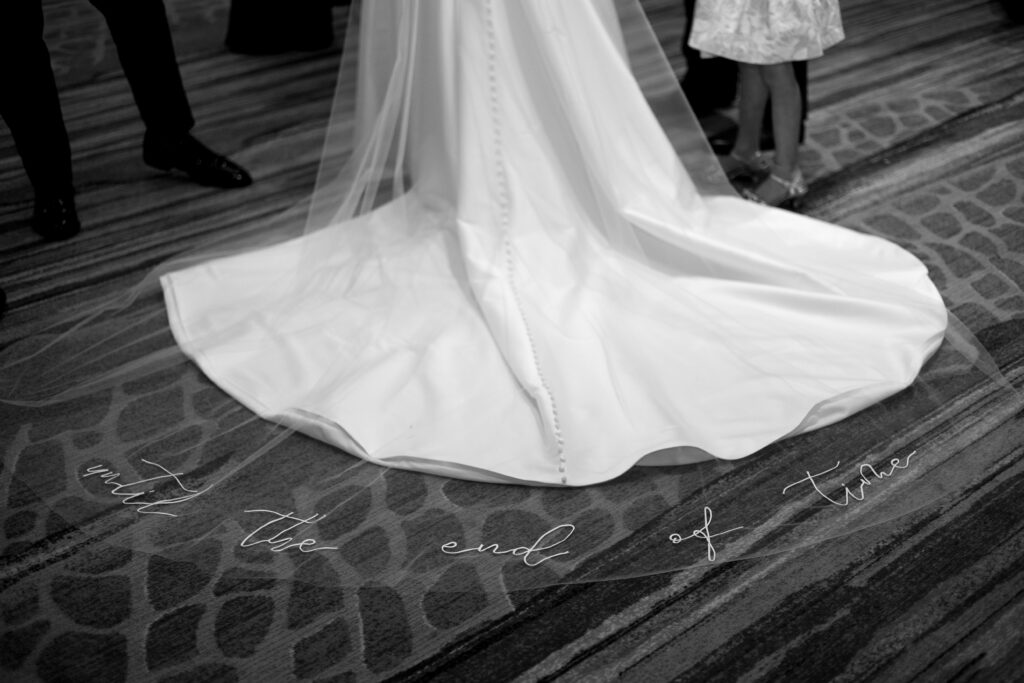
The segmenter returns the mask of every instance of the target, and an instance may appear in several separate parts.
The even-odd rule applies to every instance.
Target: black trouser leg
[[[681,83],[684,92],[695,113],[702,115],[710,112],[715,109],[728,107],[736,97],[738,72],[735,62],[722,58],[702,58],[699,51],[689,46],[689,41],[695,7],[695,0],[685,0],[684,5],[687,18],[686,28],[682,38],[682,53],[687,63],[687,71]]]
[[[808,111],[808,91],[807,68],[807,61],[794,62],[794,71],[801,95],[801,121],[799,139],[801,143],[804,141],[805,133],[805,127]]]
[[[169,137],[184,135],[193,127],[194,122],[179,70],[164,6],[161,0],[91,0],[92,4],[103,13],[116,46],[122,68],[132,90],[137,105],[148,132]]]
[[[72,193],[72,175],[70,147],[62,116],[59,98],[47,48],[43,40],[43,16],[41,0],[3,0],[0,5],[0,113],[10,130],[28,176],[38,197],[66,196]]]
[[[245,54],[271,54],[294,50],[319,50],[328,48],[334,43],[333,16],[333,3],[329,0],[302,0],[298,2],[286,0],[231,0],[225,45],[230,51]]]

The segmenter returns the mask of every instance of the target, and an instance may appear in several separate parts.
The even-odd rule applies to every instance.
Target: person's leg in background
[[[681,43],[682,53],[687,63],[687,71],[679,83],[697,117],[705,117],[717,110],[731,107],[737,96],[738,71],[737,64],[730,60],[718,57],[701,58],[700,51],[688,46],[696,0],[684,0],[686,23]],[[800,130],[800,141],[804,140],[807,111],[807,61],[794,62],[794,70],[801,93],[802,111]],[[712,146],[718,154],[727,154],[734,144],[736,133],[735,127],[728,127],[724,130],[712,132],[709,139]],[[760,144],[762,150],[775,149],[770,106],[766,109]]]
[[[35,204],[32,224],[34,229],[45,238],[51,240],[69,239],[79,232],[80,226],[75,210],[70,148],[48,50],[43,39],[44,22],[41,0],[5,0],[0,6],[0,113],[9,129],[35,194]]]
[[[687,64],[687,70],[680,83],[692,109],[699,118],[705,116],[716,110],[730,107],[736,98],[738,73],[736,63],[730,60],[716,57],[702,58],[699,51],[689,46],[689,41],[696,0],[684,0],[686,24],[682,38],[682,52]]]
[[[337,4],[348,4],[333,0],[303,0],[297,3],[289,0],[231,0],[225,41],[225,45],[229,51],[242,54],[274,54],[292,51],[313,51],[326,49],[334,45],[333,7]]]
[[[178,169],[200,184],[225,188],[243,187],[253,182],[248,173],[238,165],[206,148],[189,134],[195,123],[180,75],[171,34],[162,0],[91,0],[92,4],[104,15],[118,52],[119,59],[146,128],[143,150],[144,162],[161,170]]]
[[[792,63],[797,84],[800,90],[801,110],[799,133],[799,142],[803,142],[805,138],[805,131],[808,108],[808,81],[807,76],[808,66],[808,61],[796,61]],[[770,119],[766,121],[766,130],[771,131],[772,125]]]

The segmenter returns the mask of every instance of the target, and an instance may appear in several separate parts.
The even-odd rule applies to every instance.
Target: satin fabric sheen
[[[764,208],[731,196],[700,196],[631,72],[609,2],[516,2],[440,1],[418,3],[410,37],[432,60],[407,79],[409,190],[370,211],[278,245],[201,263],[161,278],[174,339],[213,381],[259,415],[283,423],[377,464],[473,480],[579,486],[615,478],[634,465],[680,465],[710,458],[741,459],[786,436],[831,424],[908,386],[944,337],[946,310],[920,261],[892,243],[796,214]],[[392,74],[366,65],[360,97],[381,97]]]

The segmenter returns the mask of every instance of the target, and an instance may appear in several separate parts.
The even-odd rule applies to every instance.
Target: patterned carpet
[[[897,242],[920,257],[957,318],[978,338],[1016,391],[984,381],[933,383],[939,396],[909,397],[892,410],[891,432],[863,443],[865,421],[851,420],[814,434],[807,448],[891,449],[906,442],[937,444],[962,463],[947,495],[891,522],[794,550],[626,579],[510,590],[488,585],[457,592],[375,582],[401,550],[378,542],[365,510],[372,504],[386,510],[407,537],[438,533],[437,499],[467,510],[532,509],[650,536],[673,526],[675,516],[635,523],[647,502],[668,496],[638,474],[561,499],[540,490],[467,484],[391,471],[376,473],[372,501],[351,493],[338,526],[318,537],[343,539],[356,582],[341,579],[339,567],[315,556],[303,563],[196,528],[189,554],[172,558],[111,541],[124,506],[102,504],[102,483],[83,479],[70,463],[82,453],[127,453],[165,433],[183,439],[161,448],[180,451],[195,435],[174,425],[239,424],[237,438],[202,456],[202,467],[222,468],[258,430],[191,366],[41,411],[0,403],[4,547],[0,564],[0,664],[5,680],[84,681],[377,680],[1024,681],[1024,379],[1024,33],[987,0],[841,0],[848,39],[811,66],[811,113],[801,161],[814,182],[804,212]],[[310,191],[339,51],[252,57],[222,51],[228,0],[166,0],[201,139],[252,169],[257,183],[239,192],[217,192],[180,182],[142,166],[139,151],[142,130],[99,15],[79,0],[46,1],[47,32],[74,152],[84,234],[67,244],[40,244],[27,225],[32,198],[5,128],[0,135],[0,278],[13,307],[0,326],[0,345],[14,346],[63,310],[108,296],[140,280],[153,266],[209,238],[276,215]],[[329,478],[344,459],[317,443],[293,436],[281,448],[303,478]],[[682,13],[676,0],[646,0],[644,5],[677,70]],[[243,510],[249,485],[268,497],[301,481],[264,482],[256,465],[229,498]],[[627,562],[635,545],[609,546],[600,562]],[[429,576],[466,586],[467,577],[438,564]],[[745,485],[764,473],[741,467],[728,481]],[[209,511],[212,522],[230,523],[232,511]],[[336,36],[343,33],[344,11],[335,9]]]

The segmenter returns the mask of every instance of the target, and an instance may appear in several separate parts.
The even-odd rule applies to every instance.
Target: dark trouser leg
[[[1000,3],[1011,21],[1018,23],[1024,23],[1024,5],[1020,4],[1020,0],[1000,0]]]
[[[334,41],[332,2],[328,0],[304,0],[297,2],[286,0],[231,0],[225,45],[230,51],[245,54],[272,54],[294,50],[319,50],[329,48]]]
[[[43,40],[43,17],[41,0],[4,0],[0,5],[0,85],[0,113],[9,128],[37,197],[66,196],[72,194],[72,174],[70,149],[48,51]]]
[[[807,61],[798,61],[794,63],[794,70],[799,88],[801,93],[801,98],[803,117],[806,118],[808,107],[807,84]]]
[[[807,61],[794,62],[794,70],[801,97],[801,121],[799,133],[799,141],[803,143],[805,135],[805,126],[808,110],[808,92],[807,69]]]
[[[189,135],[194,121],[178,67],[168,22],[162,0],[90,0],[105,16],[117,49],[122,67],[129,82],[146,129],[143,151],[143,161],[153,167],[164,170],[177,169],[201,184],[225,188],[246,186],[252,181],[244,169],[208,149]]]
[[[183,136],[193,127],[194,121],[181,78],[168,23],[162,0],[91,0],[92,4],[103,13],[116,46],[122,68],[129,83],[142,118],[149,133],[167,137]]]
[[[687,63],[687,71],[681,83],[685,94],[694,112],[702,116],[717,108],[724,108],[731,105],[736,96],[738,73],[736,63],[730,60],[719,58],[702,59],[699,51],[688,46],[696,0],[685,0],[684,4],[687,18],[687,23],[682,39],[682,51]]]

